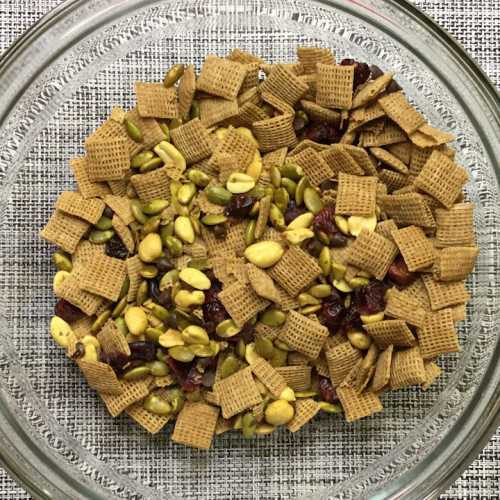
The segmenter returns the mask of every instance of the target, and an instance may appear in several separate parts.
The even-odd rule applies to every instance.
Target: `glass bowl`
[[[476,456],[499,424],[500,379],[498,336],[500,288],[498,266],[500,227],[498,180],[500,151],[499,96],[478,66],[450,36],[409,3],[393,0],[333,0],[320,2],[292,0],[69,0],[34,25],[3,57],[0,66],[0,301],[0,456],[3,466],[36,499],[117,499],[149,500],[181,498],[229,499],[278,498],[412,499],[433,498],[446,488]],[[256,53],[269,62],[294,62],[298,45],[328,46],[339,60],[348,56],[396,73],[406,93],[434,125],[456,136],[457,162],[468,170],[467,198],[476,204],[475,223],[481,254],[468,286],[471,297],[467,318],[458,329],[464,352],[440,359],[443,375],[424,393],[418,386],[382,395],[383,412],[348,425],[340,416],[320,415],[294,435],[283,429],[265,438],[246,440],[238,433],[227,433],[215,438],[210,452],[192,449],[170,442],[171,422],[158,436],[150,436],[125,414],[113,421],[97,394],[88,387],[76,366],[49,336],[49,322],[55,302],[52,287],[52,248],[38,237],[61,190],[76,188],[67,159],[84,155],[83,140],[105,120],[115,104],[127,109],[134,107],[133,81],[161,81],[167,69],[177,62],[195,62],[198,72],[207,54],[227,55],[235,46]]]

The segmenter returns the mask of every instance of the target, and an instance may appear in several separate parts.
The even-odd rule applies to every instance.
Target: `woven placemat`
[[[426,12],[454,36],[479,63],[496,85],[500,87],[500,1],[464,0],[412,0],[415,4]],[[500,428],[480,455],[455,483],[441,496],[441,500],[477,500],[498,498],[498,486],[500,479]],[[0,0],[0,54],[29,27],[52,8],[60,4],[61,0]],[[0,499],[5,500],[31,500],[31,496],[25,492],[0,468]]]

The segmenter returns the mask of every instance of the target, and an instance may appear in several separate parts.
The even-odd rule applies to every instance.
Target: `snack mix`
[[[440,355],[461,352],[454,325],[466,317],[467,291],[462,281],[472,272],[480,250],[475,245],[472,203],[464,202],[462,191],[469,174],[454,162],[455,149],[445,145],[455,138],[435,128],[409,102],[391,74],[347,58],[338,65],[329,48],[298,47],[296,64],[267,64],[259,57],[236,49],[224,59],[209,54],[197,77],[194,66],[174,65],[162,83],[134,83],[138,106],[127,112],[116,106],[107,121],[85,140],[86,156],[69,160],[79,189],[61,193],[55,212],[39,236],[58,247],[54,259],[58,269],[52,286],[58,299],[50,333],[79,366],[90,386],[99,393],[113,418],[125,412],[151,433],[156,435],[171,418],[175,420],[172,441],[204,449],[210,448],[213,435],[239,428],[245,437],[270,434],[281,424],[294,434],[319,412],[343,413],[348,423],[383,410],[379,397],[385,392],[420,383],[424,391],[442,373],[436,362]]]

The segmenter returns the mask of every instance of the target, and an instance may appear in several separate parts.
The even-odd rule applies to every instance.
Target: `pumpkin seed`
[[[344,307],[348,310],[351,304],[352,298],[351,293],[347,293],[344,300]]]
[[[276,430],[277,426],[266,423],[261,423],[255,431],[255,434],[260,435],[266,435],[270,434]]]
[[[71,274],[66,271],[59,271],[54,275],[53,284],[53,290],[57,295],[57,292],[64,281],[64,280]]]
[[[146,329],[145,334],[147,339],[157,344],[159,343],[159,341],[160,337],[164,335],[165,332],[157,328],[154,328],[150,327]]]
[[[301,110],[297,110],[295,113],[295,117],[298,118],[300,118],[305,121],[304,122],[306,126],[309,124],[309,118],[305,112]]]
[[[298,391],[300,392],[295,392],[295,397],[298,398],[314,397],[318,395],[319,394],[315,391]]]
[[[183,184],[179,181],[173,180],[170,183],[170,188],[171,196],[173,197],[177,197],[179,191]]]
[[[252,219],[249,223],[246,230],[245,235],[245,242],[247,246],[251,245],[253,244],[255,240],[256,220]]]
[[[308,187],[304,191],[304,202],[309,211],[316,215],[323,208],[323,204],[318,194],[313,189]]]
[[[342,216],[336,214],[335,218],[335,222],[337,226],[342,233],[346,235],[350,234],[347,220]]]
[[[121,331],[124,337],[126,337],[129,332],[124,319],[123,317],[117,317],[115,320],[115,322],[118,327]]]
[[[198,118],[199,120],[200,116],[200,109],[199,104],[197,101],[193,101],[190,108],[189,116],[191,120]]]
[[[294,197],[297,188],[297,184],[293,181],[290,179],[286,178],[282,178],[282,179],[281,183],[283,188],[286,189],[286,190],[290,197]]]
[[[201,187],[205,187],[209,184],[211,180],[210,176],[199,170],[195,169],[191,169],[186,172],[186,176],[190,181],[196,185]]]
[[[92,229],[89,234],[88,239],[93,243],[105,243],[111,239],[115,234],[115,230],[109,230],[103,231],[96,229]]]
[[[160,122],[159,125],[163,133],[166,135],[166,139],[164,139],[168,142],[171,142],[170,133],[168,126],[166,123]]]
[[[185,403],[185,401],[184,397],[175,397],[171,403],[171,405],[172,409],[170,413],[171,415],[175,415],[179,413],[182,409]]]
[[[255,343],[255,347],[258,354],[265,359],[269,359],[273,354],[274,350],[274,346],[272,342],[268,339],[264,338],[256,338]]]
[[[278,339],[277,338],[274,342],[274,345],[279,349],[290,352],[294,350],[284,342]]]
[[[384,318],[384,311],[375,314],[369,315],[360,315],[360,317],[361,321],[365,324],[370,324],[382,321]]]
[[[324,245],[329,246],[330,244],[330,240],[329,236],[325,233],[321,231],[316,231],[315,234],[318,240]]]
[[[330,273],[332,266],[332,259],[331,252],[329,247],[325,246],[322,250],[320,254],[318,263],[320,267],[322,270],[324,276],[328,276]]]
[[[312,314],[318,311],[322,308],[322,307],[321,303],[320,305],[313,305],[302,308],[301,308],[297,311],[301,314],[306,315]]]
[[[193,259],[188,262],[188,268],[195,269],[200,271],[204,271],[208,269],[208,259],[206,258],[201,258],[197,259]]]
[[[111,317],[111,318],[115,319],[119,317],[127,305],[127,296],[124,296],[118,303],[112,312]]]
[[[275,368],[285,366],[287,360],[288,352],[277,347],[275,347],[273,351],[273,355],[270,357],[268,361],[271,366]]]
[[[124,120],[123,124],[124,124],[127,133],[130,138],[136,142],[141,142],[143,139],[141,130],[132,122],[129,120]]]
[[[143,235],[147,235],[151,233],[155,233],[160,225],[161,221],[161,218],[157,215],[153,215],[155,216],[150,217],[146,223],[143,226],[141,230],[141,234]]]
[[[264,324],[270,326],[276,326],[282,324],[286,321],[286,314],[282,311],[278,309],[273,308],[269,308],[260,314],[259,321]]]
[[[177,237],[173,236],[167,236],[165,242],[167,249],[171,252],[174,257],[178,257],[182,256],[183,252],[183,243]]]
[[[152,307],[151,311],[154,316],[155,317],[160,320],[163,321],[169,316],[169,313],[167,309],[160,305],[156,304]]]
[[[219,224],[223,224],[229,219],[223,215],[207,215],[202,218],[202,222],[206,225],[210,226],[214,226]]]
[[[148,366],[141,366],[133,369],[124,374],[123,377],[124,380],[136,380],[141,379],[145,377],[150,374],[151,370]]]
[[[311,295],[307,293],[300,293],[298,297],[300,307],[303,307],[307,305],[317,305],[322,303],[321,299],[316,298]]]
[[[137,168],[141,167],[144,163],[154,158],[154,152],[152,151],[144,151],[139,153],[133,157],[130,164],[131,168]]]
[[[149,218],[143,211],[143,206],[141,202],[137,200],[134,200],[131,205],[132,212],[136,220],[141,224],[146,224],[146,223],[149,219]]]
[[[171,221],[169,223],[165,225],[160,227],[159,232],[160,237],[162,241],[163,246],[166,246],[166,238],[169,236],[173,236],[174,232],[174,223],[175,222]]]
[[[308,177],[304,176],[300,180],[297,184],[297,188],[295,192],[295,199],[296,203],[300,206],[304,203],[304,197],[305,189],[310,188],[311,186]]]
[[[239,364],[233,356],[228,356],[224,361],[221,367],[221,378],[224,379],[229,377],[233,375],[237,372],[239,368]]]
[[[171,131],[182,126],[184,122],[183,121],[182,119],[175,118],[170,122],[169,126],[169,130]]]
[[[53,256],[55,263],[59,270],[65,271],[69,273],[71,272],[73,267],[72,264],[71,259],[64,253],[60,252],[56,252]]]
[[[287,230],[291,230],[303,228],[308,228],[311,226],[313,219],[314,221],[314,216],[315,215],[310,212],[305,213],[299,216],[295,219],[287,226]]]
[[[318,403],[320,407],[321,410],[326,412],[329,413],[340,413],[343,411],[341,405],[330,404],[326,402],[322,401]]]
[[[194,183],[190,182],[191,183],[184,184],[179,190],[177,194],[177,198],[181,204],[186,205],[190,202],[196,193],[196,186]]]
[[[269,219],[275,229],[279,231],[283,231],[285,229],[286,223],[285,225],[285,220],[283,214],[279,208],[273,203],[272,202],[269,214]]]
[[[332,289],[331,285],[325,284],[318,284],[320,285],[315,285],[308,290],[309,294],[316,298],[325,298],[331,295],[332,293]]]
[[[164,209],[168,208],[169,204],[169,200],[163,200],[159,199],[157,200],[151,201],[151,202],[143,206],[142,209],[143,213],[147,214],[148,215],[156,215],[161,213]]]
[[[146,363],[146,365],[145,366],[149,368],[152,375],[159,377],[165,376],[169,374],[169,369],[168,365],[164,362],[158,361],[151,361],[153,362]]]
[[[280,188],[281,184],[281,174],[279,168],[276,166],[271,166],[270,169],[270,179],[271,183],[276,190]]]
[[[343,265],[335,263],[333,263],[331,268],[331,272],[334,279],[339,281],[343,279],[345,275],[346,271],[346,267]]]
[[[269,196],[271,203],[274,199],[274,195],[275,191],[274,188],[267,186],[264,191],[265,192],[265,196]]]
[[[106,322],[107,322],[111,315],[111,310],[106,310],[108,311],[103,312],[96,320],[93,325],[92,328],[93,333],[96,334],[100,331]]]
[[[180,281],[179,272],[178,270],[174,269],[172,269],[172,270],[166,273],[163,277],[160,283],[160,289],[161,291],[165,290],[167,286],[167,282],[171,281],[173,285],[174,284]]]
[[[248,217],[255,217],[258,215],[260,208],[260,202],[258,201],[256,201],[252,206],[249,212],[248,213]]]
[[[182,362],[190,362],[194,359],[195,355],[190,349],[189,347],[183,346],[177,346],[169,349],[169,355],[177,361]]]
[[[93,227],[100,230],[107,230],[112,229],[112,220],[104,216],[101,216],[99,220]]]
[[[361,287],[362,286],[367,286],[370,284],[370,280],[366,278],[356,277],[352,279],[349,282],[350,287],[354,290]]]
[[[171,296],[172,300],[175,300],[175,298],[180,291],[182,291],[182,285],[179,280],[178,282],[174,283],[171,290]],[[178,320],[180,319],[182,318],[178,318]]]
[[[156,356],[159,361],[166,362],[166,357],[167,355],[161,347],[157,349],[157,354]]]
[[[282,177],[288,178],[297,183],[303,176],[303,169],[299,165],[290,163],[289,164],[285,164],[279,168],[280,173]]]
[[[139,288],[136,295],[136,302],[138,306],[142,306],[146,300],[148,296],[148,283],[147,281],[143,281],[139,287]]]
[[[237,334],[241,331],[243,327],[238,327],[235,323],[233,319],[227,319],[218,324],[216,328],[216,332],[218,336],[224,338],[228,338],[232,337]]]
[[[189,216],[189,207],[181,204],[176,197],[171,197],[171,202],[175,209],[177,215],[187,217]]]
[[[174,230],[177,237],[185,243],[189,244],[193,243],[195,239],[195,235],[193,227],[191,221],[189,217],[180,216],[175,219],[174,224]]]
[[[274,199],[274,203],[281,212],[283,214],[284,214],[287,208],[290,201],[290,196],[287,191],[284,187],[281,187],[276,191]]]
[[[242,432],[245,438],[250,438],[255,432],[257,424],[256,420],[251,412],[248,412],[243,416],[242,421]]]
[[[140,170],[141,173],[145,173],[153,171],[162,166],[164,163],[162,159],[158,157],[154,157],[141,165]]]
[[[193,344],[191,344],[190,347],[191,351],[198,357],[211,357],[215,355],[213,345]]]
[[[154,414],[159,415],[168,415],[171,411],[171,407],[169,403],[164,399],[154,395],[148,395],[145,399],[143,403],[143,407],[148,411]]]
[[[206,191],[208,200],[215,204],[222,205],[227,205],[231,199],[232,195],[229,191],[224,188],[220,186],[209,186]]]
[[[339,290],[345,293],[349,293],[353,291],[353,290],[350,286],[345,279],[338,280],[334,279],[332,282],[333,286]]]
[[[258,202],[259,201],[265,196],[265,188],[260,184],[256,184],[253,189],[248,192],[248,194],[254,196]]]
[[[244,357],[245,353],[246,347],[245,343],[243,339],[241,339],[236,343],[235,347],[235,351],[234,351],[237,357],[241,359]]]
[[[126,188],[126,194],[129,199],[133,199],[137,197],[137,193],[133,184],[129,181]]]
[[[169,70],[164,79],[164,86],[168,88],[169,87],[171,87],[183,76],[185,67],[184,68],[184,64],[179,64],[175,65]]]

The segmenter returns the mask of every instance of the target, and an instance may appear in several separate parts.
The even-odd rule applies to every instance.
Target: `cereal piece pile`
[[[468,173],[454,162],[455,150],[445,144],[455,139],[431,126],[406,98],[391,73],[385,74],[377,67],[345,59],[338,65],[328,48],[298,47],[298,63],[267,65],[261,58],[236,49],[224,59],[209,54],[197,77],[193,66],[175,65],[161,83],[135,82],[137,107],[127,113],[116,106],[109,119],[85,140],[86,157],[70,160],[79,191],[61,193],[55,213],[39,235],[59,248],[53,257],[59,270],[54,279],[54,292],[59,298],[51,325],[52,336],[75,359],[91,387],[98,392],[114,418],[124,411],[151,433],[158,433],[169,419],[176,419],[173,441],[208,450],[214,434],[240,428],[245,436],[269,434],[282,424],[294,433],[319,412],[343,413],[348,423],[383,410],[379,397],[385,392],[419,383],[425,391],[441,371],[436,362],[441,354],[461,352],[454,325],[465,318],[469,296],[462,282],[473,270],[480,249],[475,246],[472,203],[465,203],[462,191]]]

